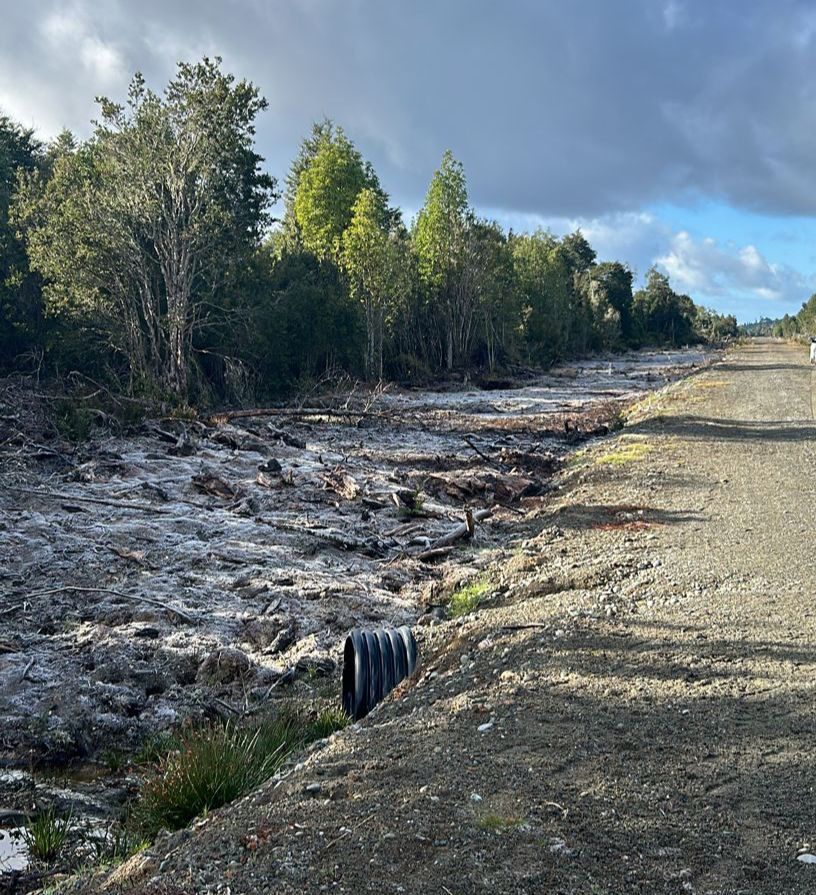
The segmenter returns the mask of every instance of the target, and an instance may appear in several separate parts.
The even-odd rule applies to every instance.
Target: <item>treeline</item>
[[[753,337],[771,336],[778,333],[778,325],[783,321],[779,318],[774,318],[762,317],[755,321],[738,325],[738,332],[740,336]]]
[[[780,319],[773,321],[771,332],[774,336],[785,338],[805,337],[810,338],[816,336],[816,292],[802,306],[799,312],[795,315],[786,314]]]
[[[37,370],[53,376],[77,371],[133,393],[199,403],[250,400],[281,393],[332,370],[363,377],[421,381],[456,371],[502,368],[514,363],[541,365],[585,352],[724,339],[736,333],[736,321],[697,307],[689,296],[675,293],[664,273],[650,269],[643,289],[633,292],[633,272],[617,261],[600,261],[580,231],[560,239],[547,232],[507,233],[471,209],[463,166],[447,151],[431,180],[423,207],[409,225],[391,203],[374,170],[341,128],[328,121],[317,124],[303,142],[282,187],[264,169],[254,146],[255,120],[266,104],[255,87],[222,71],[219,59],[181,65],[162,95],[154,92],[136,75],[124,106],[103,98],[92,137],[80,143],[68,132],[46,147],[8,118],[0,117],[0,361],[4,370]],[[273,222],[272,207],[283,198],[283,218]]]

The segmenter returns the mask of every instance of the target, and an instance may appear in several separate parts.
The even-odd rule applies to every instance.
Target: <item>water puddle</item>
[[[10,872],[27,870],[29,864],[29,855],[23,836],[23,828],[18,827],[0,829],[0,874]]]
[[[109,825],[118,812],[119,801],[110,798],[109,784],[110,770],[103,765],[88,763],[64,768],[34,770],[7,768],[0,769],[0,880],[7,874],[29,870],[32,860],[25,841],[25,826],[27,818],[32,811],[53,806],[59,816],[71,818],[69,844],[72,854],[104,849]]]

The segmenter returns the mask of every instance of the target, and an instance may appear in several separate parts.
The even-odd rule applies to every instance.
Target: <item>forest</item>
[[[374,169],[340,126],[327,119],[314,124],[282,180],[265,171],[255,145],[255,123],[267,105],[257,87],[224,71],[219,58],[182,65],[160,94],[135,75],[124,105],[102,97],[91,137],[81,141],[67,131],[48,144],[6,116],[0,117],[0,368],[64,382],[68,376],[105,385],[104,389],[179,406],[240,405],[287,394],[335,376],[425,384],[454,376],[491,374],[519,366],[542,368],[564,358],[649,345],[670,346],[726,339],[736,334],[736,321],[696,305],[688,295],[675,293],[666,275],[653,267],[635,292],[633,271],[620,261],[600,260],[580,230],[560,238],[548,232],[515,233],[479,216],[470,204],[464,166],[447,150],[431,178],[423,206],[410,223],[393,206]]]
[[[752,332],[751,334],[773,335],[779,337],[790,339],[803,338],[810,338],[816,335],[816,293],[803,303],[801,309],[794,315],[786,314],[781,318],[775,320],[759,321],[766,324],[763,332]]]

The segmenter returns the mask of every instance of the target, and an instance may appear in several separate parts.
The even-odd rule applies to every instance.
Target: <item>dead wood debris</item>
[[[28,488],[20,488],[15,486],[7,485],[7,490],[18,493],[38,496],[60,501],[78,501],[130,510],[137,510],[155,514],[167,514],[171,511],[147,504],[135,503],[126,501],[102,499],[62,492],[57,492]]]
[[[360,495],[360,487],[354,477],[342,471],[339,467],[336,467],[322,477],[326,488],[336,493],[340,496],[347,500],[354,500]]]
[[[119,591],[107,588],[71,585],[64,585],[59,587],[36,591],[27,594],[27,599],[33,599],[65,592],[98,593],[114,596],[120,599],[133,602],[140,602],[152,605],[174,614],[192,624],[196,624],[198,620],[186,612],[161,601],[141,595],[132,595],[123,593]]]
[[[214,496],[224,500],[235,500],[238,495],[238,490],[210,470],[205,468],[201,473],[193,476],[191,480],[194,488],[200,492]]]
[[[425,560],[438,557],[446,554],[438,552],[449,548],[458,541],[462,539],[471,539],[475,532],[475,523],[489,518],[492,514],[492,510],[487,508],[475,511],[466,510],[466,518],[464,522],[458,525],[433,541],[425,550],[417,554],[417,558]]]

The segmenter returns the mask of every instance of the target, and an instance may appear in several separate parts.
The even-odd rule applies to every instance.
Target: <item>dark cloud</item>
[[[396,201],[416,208],[444,148],[450,147],[466,166],[473,200],[480,206],[553,216],[594,217],[662,201],[684,202],[701,195],[779,215],[816,212],[816,179],[812,175],[816,90],[812,62],[816,32],[816,12],[811,2],[636,0],[576,0],[572,2],[469,0],[292,0],[282,3],[261,0],[184,2],[164,0],[57,3],[37,0],[5,5],[0,41],[0,107],[51,134],[64,124],[82,132],[93,113],[92,97],[101,92],[122,96],[129,76],[138,67],[157,86],[168,79],[176,60],[220,52],[231,71],[258,82],[271,104],[258,133],[272,173],[283,175],[309,122],[326,114],[342,123],[375,164]]]

